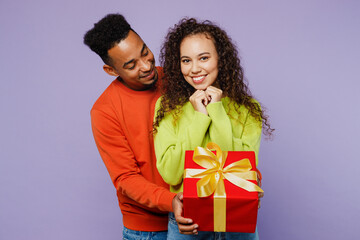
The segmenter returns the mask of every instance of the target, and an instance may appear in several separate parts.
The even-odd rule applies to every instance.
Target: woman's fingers
[[[205,91],[205,92],[209,97],[210,100],[209,103],[212,103],[221,101],[222,95],[222,90],[218,88],[211,86],[209,86]]]

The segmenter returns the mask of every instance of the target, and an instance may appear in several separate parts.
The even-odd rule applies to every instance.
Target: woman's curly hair
[[[242,105],[248,108],[252,116],[259,120],[265,128],[264,134],[270,136],[273,130],[268,122],[268,118],[258,104],[252,100],[253,98],[244,79],[244,73],[240,63],[237,50],[224,30],[209,21],[198,22],[195,18],[184,18],[168,32],[160,53],[160,62],[163,67],[165,78],[163,84],[163,96],[161,100],[159,109],[153,125],[153,130],[155,134],[160,122],[164,117],[166,113],[172,111],[176,121],[181,112],[181,108],[185,103],[189,101],[189,97],[193,94],[195,90],[184,78],[181,72],[180,61],[180,45],[184,39],[188,36],[199,34],[204,34],[213,40],[218,56],[218,75],[214,85],[223,91],[223,95],[229,97],[232,101],[237,112],[240,113],[238,108]]]

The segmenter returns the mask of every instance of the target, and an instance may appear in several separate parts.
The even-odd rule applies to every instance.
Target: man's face
[[[119,44],[108,50],[108,54],[112,61],[112,66],[104,65],[104,70],[109,74],[113,76],[120,76],[126,86],[131,89],[136,90],[144,90],[150,88],[157,79],[158,75],[155,66],[155,60],[153,54],[143,41],[137,34],[132,31],[130,31],[126,39],[121,40]]]

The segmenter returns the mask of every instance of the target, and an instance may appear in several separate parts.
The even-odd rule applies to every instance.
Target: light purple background
[[[279,240],[330,239],[357,239],[360,213],[358,186],[360,182],[359,134],[360,110],[359,84],[360,54],[360,2],[355,0],[259,1],[232,0],[222,1],[189,0],[175,1],[158,0],[148,1],[80,1],[68,0],[58,1],[40,0],[28,1],[0,0],[0,75],[1,81],[0,104],[0,240],[121,239],[122,220],[113,185],[98,153],[92,137],[89,112],[95,100],[113,79],[103,72],[101,60],[82,43],[83,34],[97,21],[108,13],[122,12],[157,56],[167,29],[185,15],[212,20],[225,29],[237,44],[252,92],[268,109],[272,126],[276,128],[274,141],[262,141],[259,165],[264,177],[263,184],[265,194],[259,214],[258,226],[261,239]]]

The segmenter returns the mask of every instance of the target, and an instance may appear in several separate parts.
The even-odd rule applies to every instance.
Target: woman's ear
[[[117,73],[114,68],[106,64],[103,66],[103,70],[108,74],[112,76],[116,76],[116,77],[120,75],[118,74]]]

